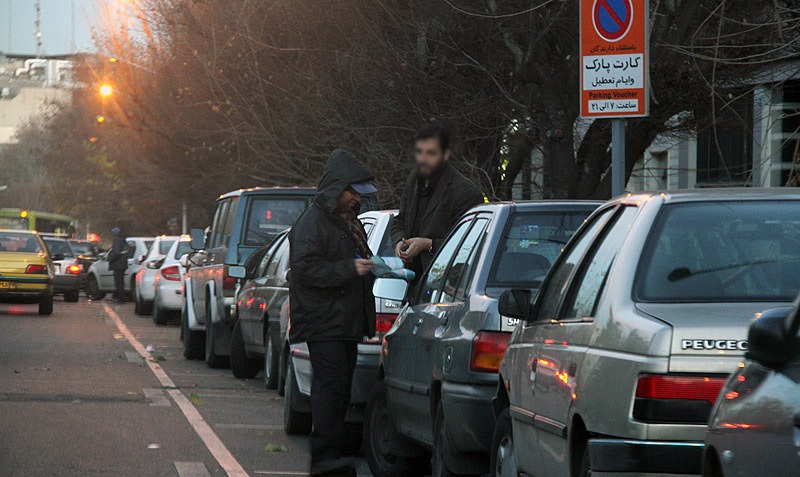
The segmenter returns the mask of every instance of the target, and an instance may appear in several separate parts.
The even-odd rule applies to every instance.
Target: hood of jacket
[[[373,174],[351,153],[345,150],[337,149],[332,153],[325,166],[323,172],[318,188],[315,200],[322,207],[330,213],[336,210],[338,198],[348,185],[359,182],[374,180]]]

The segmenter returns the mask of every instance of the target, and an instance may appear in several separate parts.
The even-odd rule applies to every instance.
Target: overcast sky
[[[41,23],[43,50],[45,54],[54,55],[94,49],[91,37],[91,25],[96,21],[98,0],[41,0]],[[0,0],[0,51],[16,54],[36,54],[35,26],[35,0]]]

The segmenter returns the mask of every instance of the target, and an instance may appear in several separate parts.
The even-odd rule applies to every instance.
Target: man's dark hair
[[[421,128],[418,131],[415,138],[415,142],[421,140],[425,140],[433,138],[438,139],[442,152],[446,151],[450,148],[451,142],[451,134],[449,129],[443,124],[436,122],[432,122],[425,125]]]

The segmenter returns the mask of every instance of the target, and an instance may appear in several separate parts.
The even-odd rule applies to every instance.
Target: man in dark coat
[[[438,123],[429,123],[419,130],[415,142],[415,170],[411,173],[406,182],[398,216],[393,221],[392,230],[396,253],[418,277],[427,267],[458,218],[469,209],[483,202],[483,195],[475,185],[455,169],[449,162],[451,156],[450,141],[450,134],[446,127]]]
[[[114,239],[112,246],[107,258],[109,264],[108,268],[113,271],[115,287],[115,298],[118,303],[124,303],[125,299],[125,286],[124,278],[128,265],[128,257],[126,251],[127,246],[125,237],[122,234],[120,227],[113,227],[112,232]]]
[[[335,150],[326,164],[315,199],[293,226],[290,233],[290,341],[294,343],[307,342],[313,373],[311,396],[313,429],[310,441],[312,476],[346,476],[355,475],[352,461],[343,455],[346,444],[345,415],[349,404],[351,383],[357,356],[357,343],[375,334],[375,305],[372,290],[373,281],[371,255],[364,229],[357,217],[362,195],[376,192],[371,172],[348,151]]]

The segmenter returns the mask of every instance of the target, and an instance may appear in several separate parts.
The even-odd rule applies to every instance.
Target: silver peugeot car
[[[701,475],[705,432],[711,409],[728,376],[738,369],[747,348],[748,325],[757,311],[790,304],[800,288],[800,189],[718,189],[623,196],[600,207],[567,245],[532,301],[527,290],[511,290],[502,295],[498,308],[503,315],[520,319],[501,366],[498,390],[494,405],[497,421],[492,443],[492,476],[517,476],[519,472],[539,477],[605,475]]]

